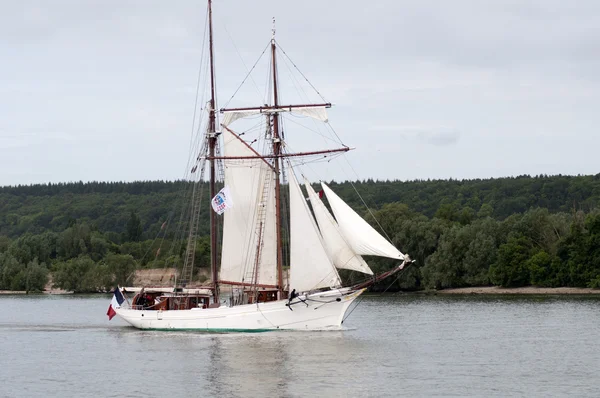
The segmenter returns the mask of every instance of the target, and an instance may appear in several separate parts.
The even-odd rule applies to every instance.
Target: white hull
[[[177,330],[189,330],[213,332],[231,332],[240,331],[253,332],[275,330],[339,330],[344,316],[349,306],[365,289],[350,292],[346,289],[341,289],[312,294],[300,297],[305,303],[298,299],[294,299],[291,306],[287,307],[288,300],[281,300],[264,303],[205,309],[197,308],[186,310],[170,310],[166,311],[146,310],[134,310],[123,307],[115,309],[117,315],[133,326],[140,329]]]

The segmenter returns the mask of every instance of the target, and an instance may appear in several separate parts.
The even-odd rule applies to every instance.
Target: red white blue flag
[[[228,208],[233,207],[233,202],[228,188],[227,186],[222,189],[219,192],[212,200],[212,206],[214,211],[220,215]]]
[[[116,288],[115,288],[113,297],[110,304],[107,313],[108,318],[109,316],[109,320],[111,320],[116,314],[115,308],[119,308],[122,304],[124,302],[124,298],[118,287]]]

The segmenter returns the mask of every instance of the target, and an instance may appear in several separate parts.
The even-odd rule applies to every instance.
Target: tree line
[[[167,233],[157,235],[154,239],[143,240],[141,220],[135,212],[131,212],[125,231],[121,234],[102,232],[95,227],[84,222],[74,222],[62,232],[46,231],[37,235],[28,231],[14,240],[0,234],[0,290],[27,291],[42,291],[48,282],[51,273],[54,287],[76,292],[92,292],[107,291],[117,285],[132,285],[134,273],[137,269],[175,267],[180,267],[187,243],[181,239],[168,238]],[[199,267],[209,263],[209,236],[202,236],[197,239],[195,255],[196,274]]]
[[[491,285],[507,287],[535,286],[546,287],[600,287],[600,211],[595,209],[588,213],[581,211],[551,213],[547,208],[534,208],[522,213],[516,213],[500,221],[489,216],[462,219],[460,211],[449,215],[443,207],[431,218],[410,210],[405,204],[395,203],[385,205],[374,213],[395,244],[416,261],[398,278],[393,287],[397,289],[436,289]],[[374,259],[370,262],[377,273],[387,269],[393,264],[386,260]],[[376,288],[381,289],[389,282],[384,282]]]
[[[511,178],[468,180],[388,181],[330,182],[332,189],[376,226],[370,212],[365,212],[357,191],[372,208],[372,213],[396,246],[417,261],[392,284],[391,289],[422,289],[488,285],[511,286],[563,286],[596,287],[600,284],[600,248],[596,241],[600,236],[600,174],[593,176],[523,176]],[[0,187],[0,289],[17,290],[41,290],[51,274],[57,287],[80,292],[105,290],[116,284],[126,284],[135,268],[179,266],[185,248],[180,235],[186,221],[178,216],[192,185],[188,182],[141,181],[130,183],[89,182]],[[202,206],[200,214],[200,237],[197,243],[195,269],[208,265],[208,206]],[[387,260],[367,259],[376,272],[393,266]],[[362,275],[344,272],[342,276],[349,280],[358,280]],[[391,281],[384,281],[378,289],[388,288]]]

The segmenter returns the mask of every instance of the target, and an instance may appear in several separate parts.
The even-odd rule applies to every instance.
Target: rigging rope
[[[192,123],[190,139],[190,148],[187,163],[182,182],[186,184],[185,188],[181,190],[174,201],[173,210],[171,213],[175,212],[178,206],[181,206],[181,215],[179,221],[175,226],[174,238],[168,253],[174,254],[176,242],[183,238],[185,234],[185,229],[183,225],[183,221],[186,217],[188,208],[183,206],[184,199],[187,198],[196,182],[190,182],[191,167],[193,163],[204,162],[195,155],[199,152],[202,153],[205,140],[201,140],[204,135],[200,134],[202,123],[204,119],[204,112],[197,112],[204,109],[198,105],[204,102],[204,96],[206,93],[206,76],[202,79],[203,73],[206,69],[205,53],[206,47],[208,28],[208,11],[206,14],[205,27],[201,49],[200,63],[199,63]],[[169,223],[165,232],[165,237],[171,224]],[[196,129],[196,119],[198,116],[198,124]],[[165,267],[170,265],[165,261]],[[173,216],[169,216],[170,221]]]
[[[243,85],[245,80],[249,77],[253,83],[259,95],[260,95],[260,91],[254,79],[252,78],[251,73],[262,56],[268,47],[268,45],[260,56],[250,71],[244,61],[242,56],[233,39],[225,24],[223,26],[239,58],[247,72],[247,76],[232,96],[228,101],[225,106],[226,107],[242,85]]]
[[[291,62],[294,67],[301,75],[311,87],[321,98],[324,102],[328,102],[327,101],[323,96],[316,88],[307,78],[300,70],[287,54],[281,46],[278,41],[276,41],[277,45],[277,46],[289,61]]]
[[[367,205],[364,199],[360,194],[357,189],[354,183],[350,180],[349,181],[355,192],[356,192],[364,206],[366,207],[368,212],[376,223],[381,231],[383,232],[388,240],[393,245],[392,239],[390,237],[380,223],[371,210]],[[349,166],[355,174],[358,181],[358,175],[353,167],[349,161],[348,161],[346,156],[344,156],[344,160],[345,159]]]
[[[144,263],[143,262],[148,254],[152,249],[152,247],[158,238],[161,233],[163,232],[163,228],[160,228],[158,232],[146,251],[140,260],[140,263]],[[163,240],[164,242],[165,235],[163,235],[163,237],[162,242]],[[163,222],[166,223],[169,219],[168,217],[167,221]],[[159,245],[159,250],[162,243],[161,241],[161,245]],[[164,230],[166,233],[166,228]],[[155,256],[155,260],[156,262],[156,258]]]
[[[300,119],[309,119],[314,122],[316,123],[317,122],[313,119],[307,116],[296,115],[292,113],[289,113],[289,115],[285,115],[284,117],[286,121],[289,121],[306,129],[313,132],[322,137],[326,140],[328,140],[337,144],[345,145],[340,141],[338,139],[337,141],[332,138],[326,136],[319,131],[316,130],[306,126],[298,122],[293,120],[290,116]]]
[[[343,318],[341,323],[343,324],[344,322],[352,313],[358,306],[366,296],[363,294],[349,313]],[[389,289],[394,283],[396,283],[405,270],[407,268],[404,268],[399,272],[397,277],[394,280],[384,291],[379,294],[379,296],[383,296]]]
[[[204,54],[206,41],[206,37],[207,29],[205,29],[204,32],[202,48],[200,59],[200,64],[198,70],[195,98],[193,115],[192,122],[192,126],[190,140],[190,148],[192,147],[193,141],[195,134],[195,124],[198,107],[198,102],[200,90],[200,84],[202,72],[202,63],[204,58]],[[192,157],[188,158],[188,163],[186,173],[190,166],[189,162]],[[208,19],[208,11],[205,18]],[[205,19],[205,26],[208,25]]]
[[[264,49],[250,70],[237,88],[229,99],[222,108],[226,108],[244,84],[249,77],[254,81],[251,76],[252,71],[253,71],[264,54],[269,47],[270,43],[270,40],[269,43]],[[255,84],[256,87],[256,82]]]

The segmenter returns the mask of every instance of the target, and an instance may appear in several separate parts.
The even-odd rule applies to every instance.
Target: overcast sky
[[[278,42],[306,76],[335,107],[329,111],[330,122],[345,143],[357,149],[347,156],[361,179],[478,178],[528,174],[597,174],[600,170],[598,127],[600,119],[600,0],[455,0],[451,1],[431,0],[305,0],[298,2],[283,0],[214,0],[219,103],[224,105],[270,39],[272,16],[276,17]],[[176,179],[184,176],[192,124],[196,82],[201,55],[206,11],[206,1],[102,0],[0,0],[0,185],[66,181]],[[260,71],[255,82],[263,90],[267,71]],[[331,172],[320,177],[342,179],[355,177]],[[243,105],[250,100],[243,96],[229,105]],[[257,105],[262,99],[254,88]]]

